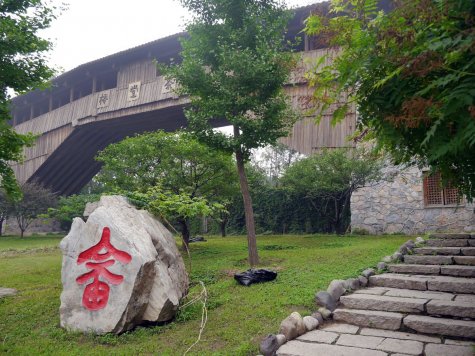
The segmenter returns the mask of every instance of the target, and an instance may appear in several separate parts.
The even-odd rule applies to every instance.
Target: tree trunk
[[[3,218],[1,219],[0,220],[0,236],[3,236],[3,224],[5,219]]]
[[[340,200],[336,197],[334,197],[334,207],[335,211],[334,220],[334,228],[337,235],[343,235],[344,233],[344,231],[342,231],[341,220],[341,207],[339,201]]]
[[[24,231],[26,230],[20,227],[20,231],[21,231],[20,237],[23,238],[24,236]]]
[[[251,267],[258,265],[259,261],[256,239],[254,217],[252,204],[252,200],[250,195],[248,183],[245,171],[243,155],[240,150],[236,150],[235,155],[236,153],[237,171],[238,169],[239,180],[241,191],[243,197],[245,216],[247,234],[248,244],[248,257],[249,263]],[[239,129],[234,125],[234,133],[235,137],[239,137]]]
[[[222,237],[226,237],[226,229],[227,221],[228,221],[227,217],[223,217],[220,222],[220,227],[221,235]]]
[[[185,219],[181,220],[179,220],[179,223],[181,227],[182,239],[182,249],[185,251],[187,251],[189,246],[190,232],[188,224],[188,221]]]

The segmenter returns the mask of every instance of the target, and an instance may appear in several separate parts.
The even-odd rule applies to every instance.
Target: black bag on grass
[[[250,269],[245,272],[241,273],[234,274],[234,279],[240,283],[241,285],[248,286],[251,284],[256,283],[266,282],[274,280],[277,276],[277,273],[273,271],[262,269]]]

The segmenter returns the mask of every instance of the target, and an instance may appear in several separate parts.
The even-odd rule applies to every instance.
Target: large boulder
[[[61,295],[60,318],[61,326],[70,330],[90,332],[98,334],[124,332],[145,321],[158,322],[170,320],[175,316],[180,301],[188,291],[188,279],[183,261],[179,253],[172,235],[159,221],[146,211],[138,210],[127,202],[126,198],[119,196],[104,196],[90,214],[86,223],[80,218],[74,218],[70,232],[61,242],[60,246],[63,253],[62,274],[63,291]]]

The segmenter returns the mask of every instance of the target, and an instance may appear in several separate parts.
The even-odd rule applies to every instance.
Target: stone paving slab
[[[427,265],[411,264],[407,264],[392,264],[388,265],[388,270],[393,273],[414,274],[433,274],[437,275],[440,273],[441,267],[440,265]]]
[[[296,339],[302,341],[331,344],[340,336],[340,334],[332,332],[320,330],[315,330],[308,332],[301,336]]]
[[[439,256],[419,255],[405,255],[404,258],[404,263],[410,264],[433,265],[447,265],[454,264],[454,261],[453,256]]]
[[[362,328],[359,335],[378,336],[388,338],[404,340],[411,340],[415,341],[437,343],[441,344],[441,340],[439,337],[422,335],[420,334],[416,334],[398,331],[393,331],[380,329],[368,328]],[[397,350],[400,351],[402,350]]]
[[[431,300],[426,306],[428,314],[434,315],[438,315],[451,316],[465,318],[475,318],[475,304],[471,302],[453,301],[449,301]]]
[[[376,350],[371,350],[362,348],[348,347],[344,346],[302,342],[294,340],[292,340],[281,346],[277,352],[277,355],[282,356],[387,356],[388,353]]]
[[[344,323],[328,323],[330,324],[326,324],[320,329],[322,330],[331,332],[344,333],[351,334],[355,334],[358,332],[359,328],[358,326]]]
[[[441,274],[443,275],[447,275],[461,277],[475,277],[475,266],[474,266],[449,265],[451,266],[441,266]]]
[[[459,255],[461,252],[461,247],[422,247],[420,248],[416,248],[414,249],[414,253],[418,254],[431,255]]]
[[[408,298],[389,296],[378,296],[361,294],[359,295],[354,295],[342,296],[339,301],[347,308],[369,310],[382,310],[392,312],[419,313],[424,312],[424,305],[429,301],[428,299]]]
[[[0,287],[0,298],[7,296],[12,296],[17,294],[17,290],[12,288],[4,288]]]
[[[414,276],[401,274],[389,273],[378,275],[369,277],[369,286],[376,286],[407,289],[422,290],[427,290],[427,279],[419,276]]]
[[[388,291],[389,290],[388,288],[376,287],[370,287],[368,288],[360,289],[353,292],[353,294],[361,294],[378,295],[382,295]]]
[[[461,239],[457,240],[451,240],[447,239],[449,240],[427,240],[426,242],[426,246],[439,247],[462,247],[475,246],[475,244],[475,240],[470,240]],[[474,242],[472,246],[472,241]]]
[[[424,344],[422,342],[410,340],[404,340],[386,338],[376,349],[391,352],[399,352],[405,354],[414,355],[418,355],[422,354],[424,348]]]
[[[428,316],[412,315],[404,317],[403,324],[409,328],[418,332],[429,334],[443,335],[448,336],[468,338],[475,338],[475,321],[470,321],[458,320],[443,318],[437,318]]]
[[[475,238],[470,239],[472,240],[468,240],[469,247],[470,246],[475,247]]]
[[[474,355],[472,347],[468,346],[443,345],[438,344],[427,344],[425,347],[425,356],[472,356]]]
[[[391,330],[398,330],[401,325],[401,321],[404,315],[400,313],[353,309],[343,309],[339,308],[334,311],[333,316],[334,320],[366,327],[373,327]]]
[[[401,289],[391,288],[383,295],[390,296],[408,298],[416,298],[441,300],[445,300],[449,301],[454,299],[455,295],[451,293],[432,291],[422,291],[407,289]]]
[[[338,338],[337,345],[349,346],[372,349],[377,349],[377,346],[383,342],[384,338],[382,337],[369,336],[355,335],[347,334],[343,334]]]

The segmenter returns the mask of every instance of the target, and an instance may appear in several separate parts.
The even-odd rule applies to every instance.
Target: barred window
[[[438,172],[431,174],[430,175],[427,171],[424,175],[423,184],[424,196],[424,200],[425,206],[434,206],[455,205],[460,204],[462,199],[459,195],[458,188],[451,187],[450,183],[443,187],[440,173]]]

